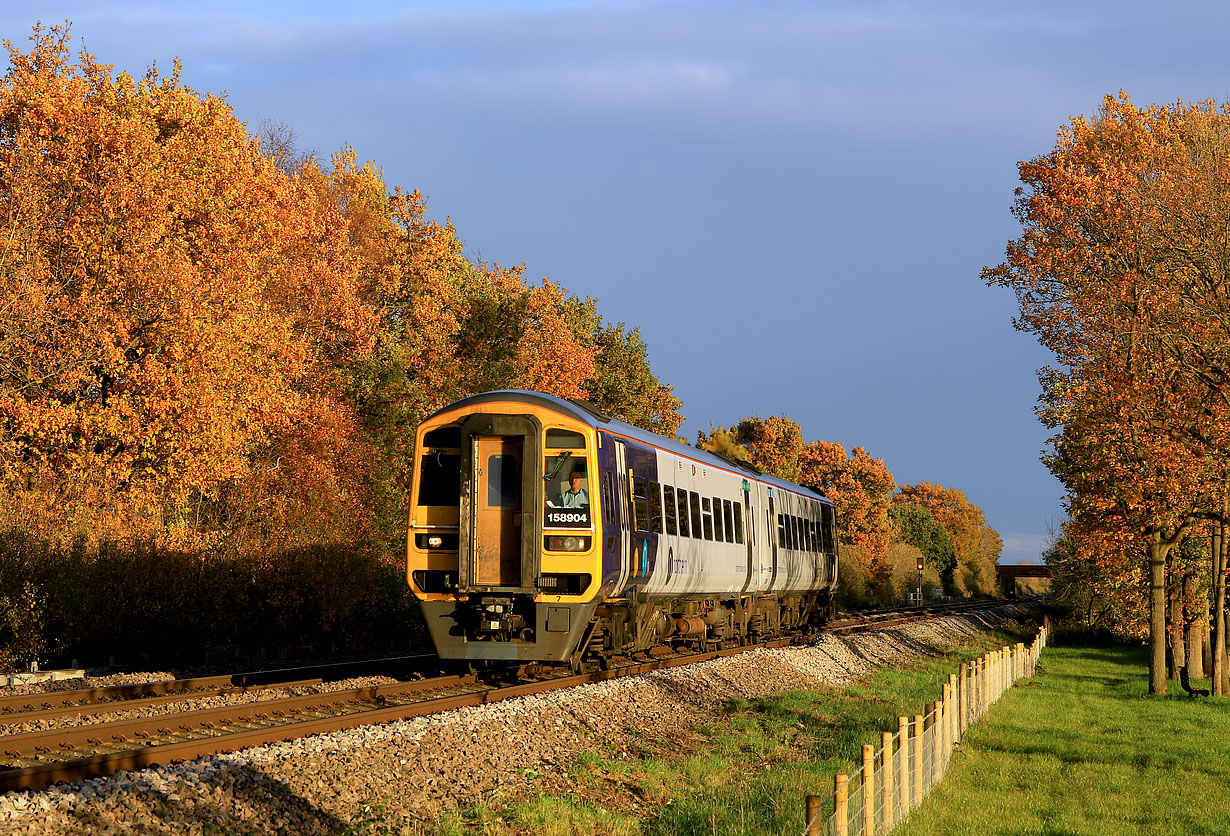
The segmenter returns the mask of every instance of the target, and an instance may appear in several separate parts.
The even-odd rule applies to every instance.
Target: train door
[[[542,427],[535,417],[524,415],[477,414],[467,419],[461,427],[462,479],[459,512],[460,518],[458,591],[484,591],[493,587],[533,590],[539,568],[536,544],[541,542],[541,507],[543,503],[543,486],[541,474]]]
[[[615,443],[617,507],[616,515],[619,522],[619,534],[620,574],[613,593],[619,595],[628,583],[632,567],[631,506],[629,478],[625,443],[617,439]]]
[[[778,550],[779,545],[776,533],[776,516],[774,491],[770,487],[767,491],[766,532],[771,548],[771,572],[768,590],[777,590],[778,566],[779,555]]]
[[[754,575],[758,580],[759,570],[755,556],[753,532],[755,528],[754,510],[751,503],[750,483],[746,480],[742,481],[742,502],[743,508],[742,519],[748,523],[744,527],[743,533],[746,545],[747,572],[743,588],[743,592],[758,591],[751,588]]]
[[[523,442],[521,438],[491,437],[473,437],[476,494],[474,503],[472,553],[474,560],[474,577],[479,585],[518,586],[521,582],[521,543]]]

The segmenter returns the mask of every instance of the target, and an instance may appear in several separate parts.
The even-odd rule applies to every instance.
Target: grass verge
[[[1044,652],[1036,679],[1009,692],[958,748],[944,781],[897,833],[907,836],[942,834],[1073,836],[1116,834],[1230,834],[1230,755],[1230,701],[1147,696],[1147,659],[1143,648],[1051,648]]]
[[[681,729],[669,741],[634,735],[605,751],[584,753],[565,779],[542,778],[529,798],[492,798],[487,804],[452,815],[420,832],[448,836],[477,833],[494,836],[529,833],[557,836],[594,833],[602,836],[767,835],[802,831],[805,794],[829,794],[835,772],[852,770],[864,743],[878,742],[881,730],[895,730],[898,715],[919,713],[925,703],[938,698],[948,674],[985,651],[1021,640],[1018,636],[987,634],[905,668],[881,669],[854,686],[788,692],[761,699],[730,702],[724,715],[705,719],[694,729]]]

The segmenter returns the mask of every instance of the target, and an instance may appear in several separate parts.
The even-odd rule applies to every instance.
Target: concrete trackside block
[[[35,683],[73,679],[85,679],[85,669],[65,669],[62,670],[39,671],[0,675],[0,683],[8,686],[25,685]]]

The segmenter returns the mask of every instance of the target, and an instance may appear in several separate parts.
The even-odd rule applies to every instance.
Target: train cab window
[[[652,532],[660,534],[663,532],[663,515],[661,485],[654,481],[649,481],[649,503],[650,525]]]
[[[742,507],[739,503],[733,503],[733,517],[735,536],[735,542],[742,545],[744,541]]]
[[[650,515],[648,501],[648,481],[641,478],[633,478],[633,500],[636,530],[641,531],[649,531]]]
[[[678,509],[679,535],[686,537],[691,536],[690,517],[689,510],[688,491],[682,488],[677,489]]]
[[[575,527],[590,525],[590,486],[586,459],[583,454],[578,456],[571,453],[565,453],[558,455],[548,455],[544,462],[544,525],[551,526]]]
[[[729,500],[722,500],[722,514],[724,522],[725,542],[732,543],[736,542],[733,525],[733,519],[732,502]]]
[[[678,532],[675,497],[675,492],[672,486],[666,485],[662,486],[663,492],[663,506],[664,515],[665,533],[669,535],[676,535]]]
[[[458,506],[460,502],[460,452],[445,452],[441,450],[428,450],[421,459],[418,506]]]
[[[520,470],[516,457],[509,455],[496,454],[488,457],[487,464],[487,508],[508,508],[513,509],[519,507],[520,479]]]
[[[545,437],[545,448],[550,449],[586,449],[586,439],[581,433],[569,430],[551,428],[546,430]]]
[[[712,505],[714,525],[714,539],[721,543],[725,539],[724,535],[721,505],[721,500],[715,497],[712,501]]]
[[[821,529],[823,549],[826,553],[831,554],[835,552],[834,512],[833,507],[826,504],[821,506]]]
[[[692,537],[698,539],[702,539],[704,529],[703,520],[701,509],[701,499],[698,493],[694,492],[689,492],[689,503],[691,511],[692,529]],[[709,540],[711,538],[711,519],[708,524],[710,528]]]

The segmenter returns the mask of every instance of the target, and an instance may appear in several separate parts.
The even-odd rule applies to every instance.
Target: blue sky
[[[750,415],[787,414],[802,424],[805,436],[863,446],[886,461],[900,483],[934,482],[962,489],[1005,539],[1004,561],[1036,559],[1049,527],[1061,517],[1061,487],[1037,460],[1048,434],[1033,417],[1042,349],[1010,326],[1016,304],[1008,292],[983,286],[978,270],[1001,260],[1005,243],[1019,231],[1009,212],[1018,161],[1048,151],[1069,115],[1094,112],[1104,94],[1126,90],[1137,103],[1230,96],[1230,65],[1223,43],[1230,12],[1219,4],[758,2],[188,3],[10,2],[0,5],[0,34],[21,46],[35,22],[73,21],[74,38],[102,60],[135,73],[181,59],[187,85],[222,94],[254,130],[264,119],[285,123],[323,157],[344,144],[383,166],[388,182],[423,191],[433,217],[452,219],[471,253],[559,281],[576,294],[596,296],[604,317],[642,328],[655,370],[684,400],[685,434]]]

